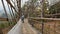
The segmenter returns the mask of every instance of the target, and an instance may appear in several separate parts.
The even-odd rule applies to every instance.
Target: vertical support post
[[[41,17],[42,19],[44,16],[44,1],[46,0],[42,0],[42,6]],[[41,20],[42,26],[42,34],[44,34],[44,19]]]
[[[42,19],[44,16],[44,1],[46,0],[42,0],[42,6],[41,17]]]
[[[56,34],[56,21],[54,24],[54,34]]]
[[[42,34],[44,34],[44,20],[41,20],[42,26]]]

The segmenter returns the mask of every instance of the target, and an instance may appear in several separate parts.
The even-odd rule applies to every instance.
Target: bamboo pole
[[[44,0],[42,0],[42,6],[41,17],[42,19],[44,16]],[[44,20],[41,20],[42,26],[42,34],[44,34]]]
[[[2,2],[3,7],[6,15],[7,17],[7,21],[8,19],[8,15],[5,7],[4,2],[5,1],[1,0]]]
[[[8,3],[7,3],[9,11],[9,12],[11,16],[12,17],[12,14]],[[12,19],[11,17],[11,21]]]
[[[19,20],[19,18],[20,18],[22,14],[21,7],[21,0],[16,0],[17,2],[18,11],[18,15],[19,15],[17,19]]]
[[[11,7],[15,10],[16,13],[18,13],[15,8],[10,1],[11,0],[6,0],[7,2],[8,3],[9,3]]]

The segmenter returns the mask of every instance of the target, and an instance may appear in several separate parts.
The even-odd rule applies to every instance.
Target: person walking
[[[24,22],[24,15],[22,13],[21,20],[23,24]]]

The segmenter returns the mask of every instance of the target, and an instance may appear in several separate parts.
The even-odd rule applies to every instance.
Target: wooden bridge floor
[[[20,19],[17,24],[7,33],[9,34],[38,34],[38,31],[31,26],[28,22],[28,19],[25,19],[23,24]]]
[[[23,34],[38,34],[38,32],[33,28],[32,28],[30,24],[29,24],[27,19],[25,19],[25,23],[23,23]]]

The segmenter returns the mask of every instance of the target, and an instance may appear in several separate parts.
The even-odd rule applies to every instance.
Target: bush
[[[7,23],[3,22],[5,23],[0,23],[0,28],[6,28],[10,26],[13,26],[17,23],[11,22],[5,22]]]

